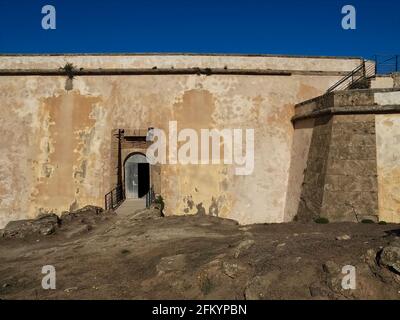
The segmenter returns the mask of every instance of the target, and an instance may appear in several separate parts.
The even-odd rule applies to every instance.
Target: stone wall
[[[378,205],[376,155],[375,126],[375,115],[333,115],[331,136],[325,176],[325,183],[322,189],[324,193],[323,203],[321,209],[321,215],[333,221],[354,221],[358,222],[368,218],[377,222],[378,216]]]
[[[361,221],[365,219],[398,222],[400,218],[397,202],[399,198],[398,177],[397,173],[400,167],[400,161],[397,137],[399,133],[397,122],[400,105],[399,91],[395,89],[365,89],[334,93],[299,104],[296,108],[295,123],[309,119],[314,119],[315,123],[310,144],[303,149],[309,149],[308,154],[307,166],[305,170],[297,218],[299,220],[310,220],[317,217],[325,217],[332,221]]]
[[[122,140],[120,157],[115,132],[124,129],[127,137],[135,131],[155,127],[168,131],[168,121],[178,121],[178,130],[186,128],[199,129],[250,128],[255,130],[255,170],[250,176],[236,176],[231,165],[164,165],[151,167],[151,174],[156,190],[166,200],[165,214],[195,214],[200,212],[234,219],[244,224],[291,221],[295,216],[300,220],[308,220],[317,216],[325,216],[334,221],[357,221],[368,218],[400,222],[400,171],[399,134],[400,91],[395,89],[351,90],[320,96],[334,83],[360,63],[360,59],[344,58],[264,56],[188,55],[69,55],[29,56],[0,56],[0,214],[0,228],[11,220],[33,217],[44,212],[59,213],[89,204],[103,206],[104,196],[118,183],[118,166],[130,152],[145,152],[147,143]],[[87,72],[72,79],[72,90],[66,90],[67,77],[58,70],[68,62]],[[394,88],[398,81],[398,75],[393,75]]]
[[[185,128],[195,129],[250,128],[255,129],[255,170],[250,176],[236,176],[232,165],[167,165],[159,167],[160,192],[165,200],[165,214],[195,214],[200,209],[212,214],[234,219],[242,223],[283,222],[294,215],[286,204],[294,129],[290,120],[294,112],[294,104],[318,96],[345,74],[360,64],[360,59],[348,58],[205,55],[55,55],[33,56],[16,55],[12,56],[0,56],[0,175],[0,227],[11,220],[33,217],[45,211],[57,213],[89,204],[104,206],[104,195],[115,186],[115,151],[112,132],[117,129],[142,129],[156,127],[167,130],[169,121],[178,121],[178,130]],[[72,90],[65,90],[67,77],[58,70],[67,63],[72,63],[78,70],[89,71],[84,75],[78,75],[72,81]],[[210,69],[210,74],[196,74],[196,68]],[[211,68],[217,68],[219,73],[214,75]]]

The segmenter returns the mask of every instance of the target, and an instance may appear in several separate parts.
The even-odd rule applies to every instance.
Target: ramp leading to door
[[[115,210],[118,215],[132,215],[138,210],[145,209],[146,207],[146,203],[145,198],[140,198],[142,199],[127,199]]]

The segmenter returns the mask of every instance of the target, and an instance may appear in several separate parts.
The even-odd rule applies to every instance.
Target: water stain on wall
[[[221,200],[217,203],[213,195],[220,199],[224,199],[221,195],[224,191],[220,187],[225,178],[223,172],[224,165],[203,165],[199,164],[182,166],[176,165],[167,165],[162,167],[162,189],[163,195],[166,200],[166,212],[172,214],[195,214],[213,212],[219,212],[225,203]],[[213,118],[216,110],[215,98],[210,91],[202,89],[192,89],[184,92],[181,99],[175,102],[172,109],[172,114],[169,119],[177,121],[178,131],[187,128],[194,129],[200,138],[200,129],[212,129],[217,127]],[[178,149],[181,144],[185,142],[178,144]]]
[[[42,114],[47,120],[48,139],[47,151],[48,157],[43,165],[44,171],[40,177],[35,192],[35,201],[38,211],[49,211],[49,208],[56,212],[60,212],[60,203],[70,204],[70,206],[65,205],[64,210],[73,210],[86,203],[92,203],[94,199],[87,199],[80,186],[85,180],[87,171],[90,170],[91,161],[88,157],[91,143],[93,138],[93,131],[96,120],[92,115],[93,108],[95,104],[101,101],[100,98],[84,96],[76,92],[67,92],[59,95],[43,99],[42,104]],[[85,181],[94,185],[99,182],[93,181]]]

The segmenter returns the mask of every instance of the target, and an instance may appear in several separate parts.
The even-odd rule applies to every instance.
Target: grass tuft
[[[317,217],[319,218],[315,218],[314,221],[315,223],[322,224],[328,224],[329,222],[330,221],[326,218],[322,217]]]
[[[364,219],[360,222],[362,223],[369,224],[374,224],[375,222],[373,220],[369,219]]]

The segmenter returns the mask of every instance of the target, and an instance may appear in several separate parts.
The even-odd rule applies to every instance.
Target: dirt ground
[[[206,216],[189,216],[161,217],[157,209],[135,212],[128,216],[119,216],[112,212],[83,212],[65,215],[54,230],[30,234],[6,233],[7,229],[3,230],[3,236],[0,240],[0,299],[7,299],[400,299],[400,274],[381,257],[383,248],[395,245],[399,246],[400,226],[392,224],[334,223],[325,224],[309,223],[262,224],[241,226],[230,220]],[[41,283],[44,276],[41,272],[44,265],[53,265],[56,271],[56,289],[43,290]],[[342,286],[342,268],[346,265],[355,266],[356,288],[345,290]]]

